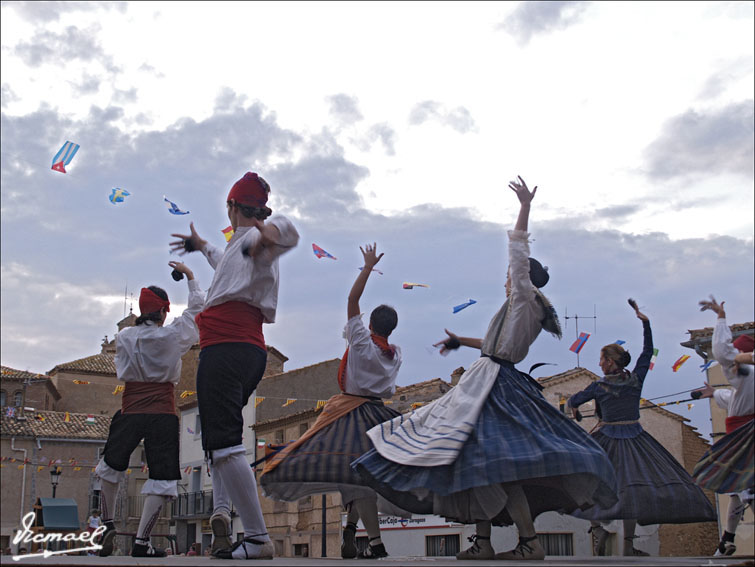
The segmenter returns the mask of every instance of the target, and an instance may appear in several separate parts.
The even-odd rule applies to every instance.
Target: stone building
[[[742,520],[739,524],[735,537],[737,549],[735,555],[752,557],[755,552],[755,531],[753,527],[754,517],[752,507],[748,507]],[[692,349],[705,361],[713,359],[712,350],[712,341],[713,327],[707,327],[702,329],[689,330],[689,339],[681,343],[682,346]],[[725,420],[727,416],[727,412],[710,399],[709,403],[712,427],[712,441],[716,441],[725,434]],[[729,386],[720,365],[714,365],[707,369],[706,381],[715,388],[728,388]],[[722,534],[725,527],[729,501],[729,495],[716,495],[718,518],[718,533]],[[755,336],[755,322],[749,322],[730,325],[733,338],[743,335]]]
[[[53,383],[49,376],[15,369],[3,365],[0,372],[0,407],[4,408],[8,407],[17,408],[19,412],[23,412],[25,407],[41,410],[55,410],[62,396]]]

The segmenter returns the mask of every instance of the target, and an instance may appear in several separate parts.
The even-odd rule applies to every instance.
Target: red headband
[[[228,195],[227,201],[234,200],[238,203],[260,208],[266,205],[268,198],[268,192],[256,173],[248,172],[233,185]]]
[[[139,304],[140,311],[142,315],[146,315],[146,314],[160,311],[164,307],[167,313],[169,310],[170,302],[161,298],[148,288],[142,288],[140,293]]]
[[[744,335],[740,335],[732,343],[735,348],[742,352],[752,352],[755,347],[755,341],[752,336]]]

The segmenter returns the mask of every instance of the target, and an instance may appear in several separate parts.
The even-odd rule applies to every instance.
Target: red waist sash
[[[726,433],[728,434],[734,431],[740,427],[748,423],[755,418],[755,414],[748,414],[750,415],[736,416],[730,416],[725,419]]]

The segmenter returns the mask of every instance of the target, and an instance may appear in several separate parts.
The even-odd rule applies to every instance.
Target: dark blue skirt
[[[573,514],[583,519],[596,520],[635,519],[642,525],[670,523],[674,524],[715,521],[716,515],[711,503],[689,474],[661,444],[645,431],[632,438],[612,438],[598,431],[592,435],[608,455],[616,471],[619,500],[615,505],[607,508],[597,506],[584,511],[578,511]]]
[[[604,451],[586,432],[547,402],[530,378],[508,365],[501,365],[497,380],[484,404],[473,431],[453,463],[435,467],[407,466],[385,459],[374,448],[351,464],[376,491],[397,506],[415,513],[434,513],[465,524],[488,519],[497,525],[509,525],[513,522],[504,508],[507,497],[505,493],[507,484],[521,485],[528,499],[533,518],[545,511],[569,512],[594,505],[611,506],[616,502],[616,482],[612,466]]]
[[[291,453],[274,469],[261,476],[260,481],[265,495],[275,500],[294,501],[310,494],[339,491],[346,496],[345,502],[351,499],[346,494],[353,495],[365,489],[365,481],[349,466],[352,461],[370,449],[371,445],[366,432],[373,427],[400,414],[394,410],[383,405],[382,401],[368,401],[330,424],[304,442]]]

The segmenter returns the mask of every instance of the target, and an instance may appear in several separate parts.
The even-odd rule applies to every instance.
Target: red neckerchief
[[[395,355],[396,350],[395,347],[389,344],[386,338],[375,334],[371,334],[371,338],[374,344],[379,347],[382,353],[392,359]],[[340,363],[338,371],[338,384],[341,391],[345,392],[346,378],[346,368],[349,348],[347,347]]]

